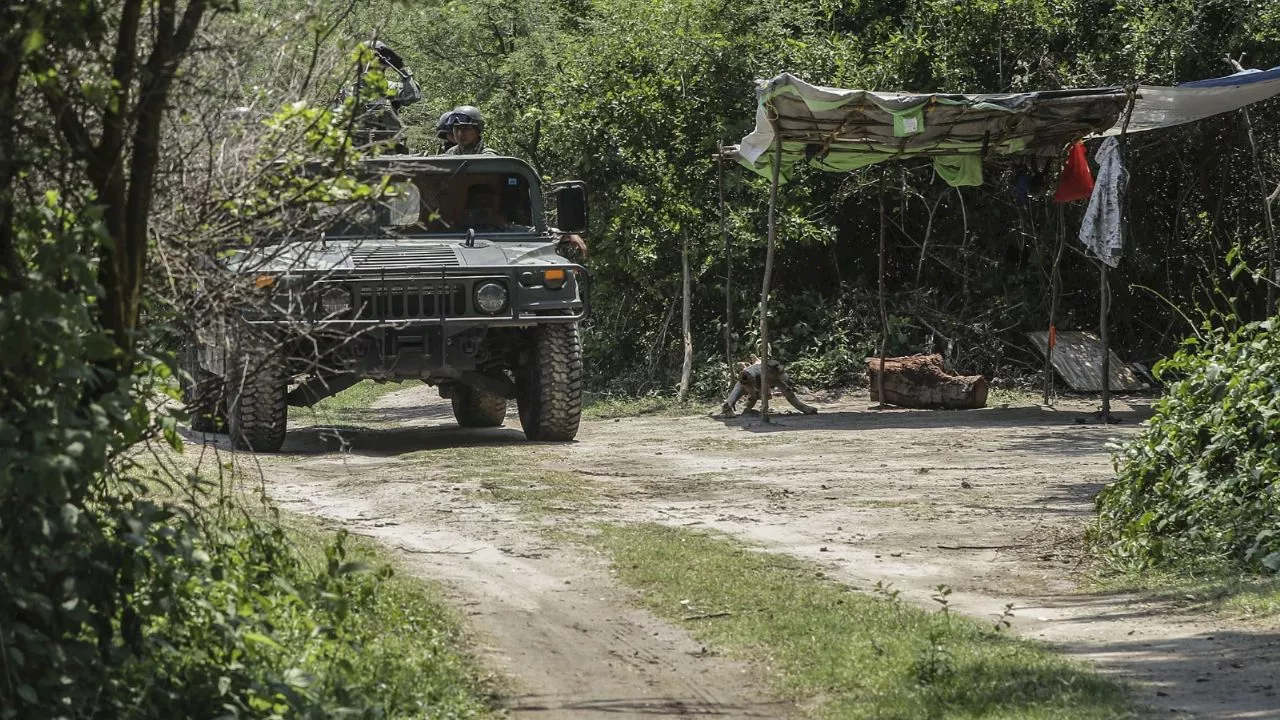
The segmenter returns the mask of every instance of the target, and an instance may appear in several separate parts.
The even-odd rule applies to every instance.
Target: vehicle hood
[[[236,253],[228,262],[233,271],[247,273],[295,274],[330,273],[358,275],[447,268],[494,267],[513,265],[561,264],[566,260],[555,253],[555,245],[544,237],[495,241],[477,237],[473,247],[456,238],[442,239],[403,238],[359,239],[329,238],[308,242],[279,244]]]

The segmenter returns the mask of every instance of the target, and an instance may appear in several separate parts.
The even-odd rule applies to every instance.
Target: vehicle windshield
[[[469,229],[488,234],[527,234],[535,231],[529,183],[521,174],[505,172],[442,173],[437,170],[411,175],[393,175],[386,195],[372,206],[351,209],[347,219],[352,231],[366,230],[372,225],[397,234],[463,234]]]

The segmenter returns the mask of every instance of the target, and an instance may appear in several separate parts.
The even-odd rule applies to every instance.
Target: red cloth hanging
[[[1084,144],[1078,140],[1070,149],[1060,177],[1058,186],[1054,198],[1055,202],[1062,203],[1089,198],[1093,192],[1094,180],[1087,161]]]

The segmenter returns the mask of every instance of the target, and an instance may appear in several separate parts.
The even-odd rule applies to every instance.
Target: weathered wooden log
[[[982,375],[968,376],[957,375],[946,368],[939,354],[885,358],[884,403],[906,408],[945,409],[969,409],[985,407],[988,393],[988,382]],[[877,377],[880,365],[879,357],[866,358],[872,400],[879,401]]]

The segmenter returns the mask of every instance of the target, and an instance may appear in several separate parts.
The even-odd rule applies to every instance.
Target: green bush
[[[1189,340],[1177,354],[1155,367],[1161,379],[1179,378],[1157,404],[1150,425],[1118,451],[1115,461],[1119,478],[1099,494],[1097,534],[1116,563],[1138,568],[1166,565],[1229,565],[1280,570],[1280,388],[1280,343],[1270,321],[1248,325],[1234,331],[1212,330],[1205,341]]]
[[[466,665],[454,652],[451,625],[414,589],[395,583],[389,566],[374,569],[350,549],[344,532],[326,544],[318,563],[306,562],[281,529],[243,520],[218,527],[187,556],[155,565],[150,586],[157,611],[152,615],[149,652],[122,665],[113,681],[119,696],[140,717],[443,718],[475,717],[486,714]]]
[[[52,193],[44,206],[23,209],[16,227],[26,256],[25,274],[0,277],[0,337],[6,372],[0,374],[0,690],[0,720],[55,718],[390,718],[469,717],[485,713],[468,669],[452,651],[453,633],[432,605],[384,571],[372,572],[351,556],[341,535],[311,563],[280,530],[248,517],[208,494],[209,483],[196,476],[167,477],[169,499],[134,461],[142,441],[161,437],[180,448],[174,416],[152,411],[157,399],[175,393],[169,360],[140,354],[131,371],[120,370],[120,349],[91,313],[98,289],[93,264],[79,249],[95,238],[96,226],[63,210]],[[145,332],[164,332],[158,319]]]

